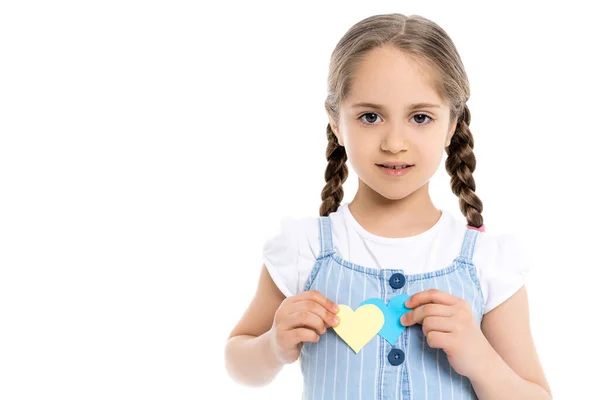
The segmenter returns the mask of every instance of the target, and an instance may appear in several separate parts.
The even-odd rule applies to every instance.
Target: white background
[[[596,15],[583,1],[552,5],[547,2],[375,2],[237,2],[151,1],[55,2],[5,1],[0,6],[0,399],[275,399],[300,397],[301,377],[297,365],[288,365],[270,386],[250,389],[231,380],[225,371],[223,354],[226,338],[252,298],[260,269],[262,246],[284,215],[318,215],[325,166],[326,116],[323,105],[329,55],[348,27],[369,15],[392,12],[422,15],[438,23],[450,34],[461,54],[472,88],[470,101],[477,167],[475,177],[488,231],[516,233],[528,242],[534,262],[529,281],[532,333],[555,399],[592,398],[597,387],[597,305],[599,281],[598,230],[599,86],[596,38],[600,36]],[[461,215],[442,162],[430,185],[434,205]],[[357,178],[352,169],[345,186],[345,202],[355,196]]]

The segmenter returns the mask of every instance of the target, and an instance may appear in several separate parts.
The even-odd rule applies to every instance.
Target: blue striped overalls
[[[429,347],[419,323],[405,329],[393,347],[382,336],[377,335],[356,354],[330,327],[317,343],[305,342],[301,350],[300,361],[304,384],[303,389],[303,399],[362,399],[366,400],[409,399],[477,399],[469,380],[452,369],[443,350]],[[334,250],[331,231],[331,221],[329,217],[319,217],[320,252],[303,290],[317,290],[336,303],[348,305],[355,311],[365,299],[380,298],[387,304],[394,296],[401,294],[411,295],[424,290],[435,288],[465,299],[469,302],[474,316],[480,325],[483,315],[484,302],[478,278],[472,260],[473,251],[479,231],[466,228],[460,254],[449,265],[435,271],[418,274],[404,274],[403,268],[393,269],[371,268],[355,264],[341,258]]]

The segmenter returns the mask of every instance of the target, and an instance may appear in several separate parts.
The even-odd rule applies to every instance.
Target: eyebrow
[[[360,102],[355,104],[350,107],[352,108],[356,108],[363,107],[376,109],[381,110],[385,109],[386,108],[382,105],[377,104],[373,103],[364,102]],[[428,103],[420,102],[422,103],[418,103],[412,104],[407,107],[410,111],[422,108],[440,108],[440,106],[436,104]]]

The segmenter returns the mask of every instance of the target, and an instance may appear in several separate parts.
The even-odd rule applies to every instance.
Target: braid
[[[448,156],[446,163],[446,169],[451,177],[451,188],[453,193],[459,197],[459,204],[461,212],[466,218],[469,226],[475,228],[480,228],[483,224],[483,218],[481,214],[483,210],[482,202],[475,193],[476,185],[473,176],[476,165],[476,159],[473,150],[474,144],[474,140],[469,128],[471,118],[469,108],[465,104],[463,113],[459,120],[454,134],[449,145],[446,149]]]
[[[325,172],[325,179],[326,183],[321,193],[322,202],[320,208],[320,216],[327,216],[332,212],[337,210],[343,198],[344,192],[342,186],[348,175],[348,168],[346,164],[347,156],[344,146],[340,146],[330,124],[327,124],[327,132],[328,144],[326,150],[326,158],[328,162]]]

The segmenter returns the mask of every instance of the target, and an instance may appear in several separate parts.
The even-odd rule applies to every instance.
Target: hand
[[[436,289],[431,289],[414,294],[405,304],[406,308],[415,308],[401,317],[401,325],[410,326],[416,323],[422,324],[422,328],[430,347],[443,349],[447,355],[450,363],[457,373],[470,378],[482,369],[491,346],[483,334],[472,313],[470,305],[466,300]]]
[[[271,330],[271,347],[279,361],[285,364],[294,362],[298,359],[303,342],[317,342],[321,334],[325,334],[327,327],[338,325],[339,319],[335,314],[338,310],[337,305],[317,291],[313,290],[300,293],[286,298],[275,313],[274,320]]]

